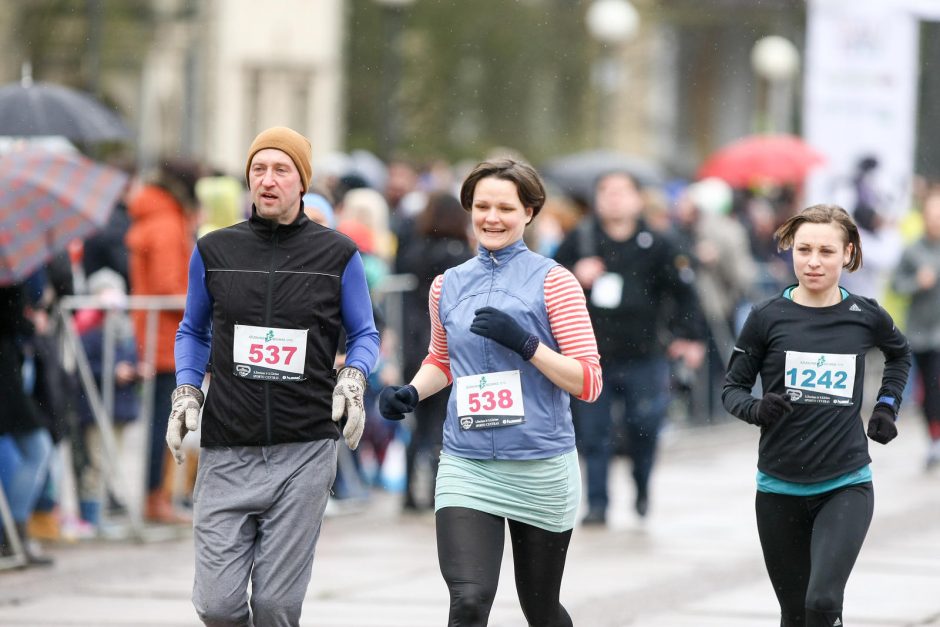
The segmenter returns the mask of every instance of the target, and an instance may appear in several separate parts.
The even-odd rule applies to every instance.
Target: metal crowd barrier
[[[6,541],[10,546],[12,550],[12,555],[5,557],[0,557],[0,570],[4,570],[18,567],[24,565],[27,561],[22,543],[23,539],[20,538],[15,526],[9,504],[2,486],[0,484],[0,525],[4,533]]]
[[[81,309],[97,309],[105,312],[102,358],[102,373],[114,373],[116,342],[113,315],[118,312],[146,311],[144,354],[138,359],[141,363],[154,365],[156,356],[158,319],[160,311],[183,311],[185,304],[185,296],[130,296],[117,302],[93,296],[68,296],[58,302],[58,325],[64,347],[63,360],[77,372],[79,381],[88,401],[102,440],[104,465],[101,471],[106,487],[128,504],[128,536],[139,541],[165,538],[168,533],[179,533],[171,527],[156,528],[143,525],[141,507],[133,505],[128,484],[128,474],[118,461],[120,456],[113,426],[114,394],[114,376],[103,376],[100,388],[96,381],[82,343],[72,323],[72,313]],[[392,359],[402,364],[403,293],[414,289],[418,282],[413,275],[388,275],[374,292],[373,298],[386,317],[387,328],[392,331],[397,339]],[[155,384],[152,377],[143,381],[141,391],[141,408],[138,420],[144,431],[143,451],[149,450]],[[339,465],[350,481],[358,479],[350,450],[340,446]],[[6,511],[4,498],[0,503],[0,516]],[[146,464],[147,454],[142,456],[142,464]]]
[[[140,541],[164,538],[171,529],[144,529],[140,507],[132,505],[123,470],[120,466],[118,448],[112,425],[114,402],[115,329],[112,316],[117,312],[146,311],[144,353],[139,362],[154,365],[157,346],[158,315],[162,311],[182,311],[185,305],[185,296],[131,296],[119,301],[103,300],[95,296],[67,296],[58,301],[59,327],[66,348],[65,359],[73,361],[100,434],[104,450],[102,474],[106,485],[116,496],[123,497],[127,507],[130,537]],[[113,373],[109,376],[102,376],[101,390],[96,382],[82,344],[72,323],[71,313],[80,309],[99,309],[105,312],[102,359],[102,373]],[[141,391],[141,410],[137,420],[144,426],[144,451],[149,450],[155,381],[152,376],[143,380]],[[147,457],[145,453],[142,463],[146,463]]]

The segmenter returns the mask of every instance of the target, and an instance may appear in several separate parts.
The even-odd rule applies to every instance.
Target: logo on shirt
[[[237,373],[241,376],[247,376],[251,371],[251,367],[246,365],[236,365],[236,369]]]
[[[850,306],[849,310],[851,311],[860,312],[861,310],[858,306],[858,305],[854,303]],[[841,621],[839,624],[841,625]]]
[[[274,338],[274,334],[273,330],[268,330],[265,336],[264,340],[265,342],[269,342]]]
[[[460,425],[463,430],[469,430],[473,425],[474,421],[472,417],[468,416],[460,417]]]

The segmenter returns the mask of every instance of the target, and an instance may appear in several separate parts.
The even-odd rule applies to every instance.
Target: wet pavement
[[[714,427],[670,430],[665,435],[653,487],[650,516],[640,523],[632,513],[632,490],[627,462],[617,458],[611,475],[613,504],[607,527],[575,528],[562,591],[563,602],[578,627],[777,627],[777,605],[761,560],[753,511],[757,429],[733,421]],[[366,506],[336,513],[325,519],[301,625],[325,627],[438,627],[446,624],[447,592],[437,565],[433,515],[401,514],[397,495],[377,491]],[[198,626],[190,600],[193,572],[191,535],[185,528],[159,541],[86,541],[49,547],[57,560],[55,568],[0,572],[0,625],[11,626]],[[940,625],[940,471],[924,472],[926,441],[920,419],[910,416],[901,424],[902,436],[887,446],[873,445],[876,504],[873,524],[846,592],[844,624],[854,627],[904,627]],[[515,596],[510,550],[507,545],[497,598],[489,621],[490,627],[526,627]]]

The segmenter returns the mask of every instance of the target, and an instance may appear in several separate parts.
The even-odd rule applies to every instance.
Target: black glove
[[[898,433],[895,423],[895,415],[893,410],[884,405],[876,405],[870,418],[868,423],[867,434],[870,439],[881,444],[886,444],[896,437]]]
[[[382,389],[379,395],[379,410],[381,415],[385,418],[391,420],[403,420],[404,414],[413,412],[419,401],[419,397],[416,388],[412,385],[406,385],[404,386],[387,386]]]
[[[505,347],[517,353],[527,362],[533,356],[539,344],[538,338],[524,329],[511,317],[502,311],[492,307],[483,307],[475,311],[475,317],[471,324],[470,331],[476,334],[493,340]]]
[[[756,424],[763,427],[768,427],[787,415],[793,410],[788,397],[770,392],[764,394],[757,407],[756,418]]]

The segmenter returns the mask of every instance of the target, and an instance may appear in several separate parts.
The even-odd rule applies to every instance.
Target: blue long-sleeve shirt
[[[205,266],[197,246],[193,252],[189,267],[189,284],[184,315],[176,336],[175,353],[177,385],[189,384],[199,388],[204,378],[211,350],[213,300],[207,288]],[[374,324],[367,283],[361,257],[357,251],[350,258],[342,275],[341,304],[342,323],[346,333],[346,365],[360,369],[367,377],[378,359],[379,335]]]

